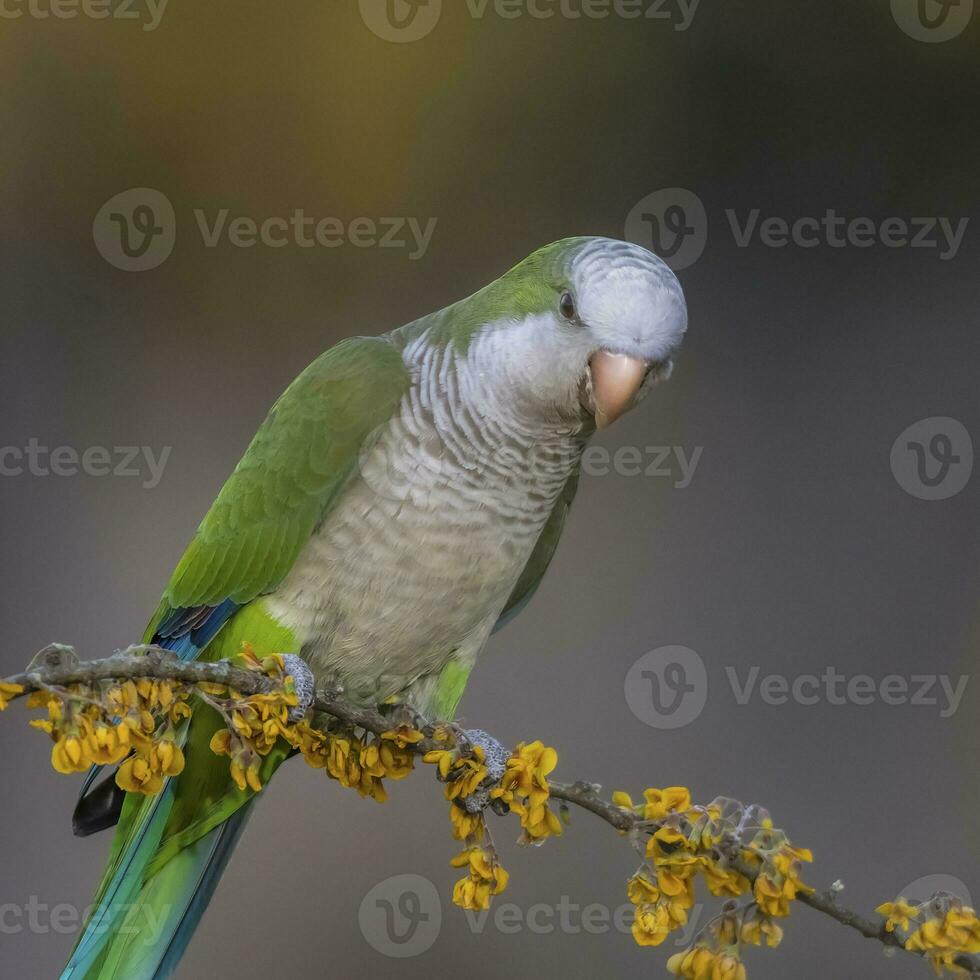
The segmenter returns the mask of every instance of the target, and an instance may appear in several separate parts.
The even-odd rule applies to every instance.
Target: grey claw
[[[461,801],[465,810],[470,813],[480,812],[491,804],[490,791],[499,781],[506,771],[506,764],[511,753],[497,740],[483,730],[463,730],[462,734],[472,746],[480,746],[484,755],[484,761],[488,774],[481,785],[471,794]]]
[[[298,705],[289,710],[288,719],[291,724],[295,724],[303,719],[314,702],[316,694],[316,688],[314,675],[306,663],[300,656],[286,653],[283,657],[286,673],[293,678],[294,689],[298,699]]]

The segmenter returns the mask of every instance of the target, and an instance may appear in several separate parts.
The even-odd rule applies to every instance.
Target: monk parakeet
[[[551,560],[575,494],[581,455],[589,436],[627,411],[655,381],[668,376],[688,320],[680,283],[662,260],[639,246],[602,238],[572,238],[544,247],[474,295],[381,336],[346,339],[317,358],[280,396],[205,517],[175,570],[143,638],[190,660],[234,657],[248,641],[259,655],[291,653],[318,688],[342,688],[345,698],[369,707],[399,701],[432,718],[451,721],[471,670],[492,632],[525,607]],[[257,794],[232,782],[227,763],[208,747],[221,722],[217,713],[201,708],[189,722],[184,749],[186,768],[156,797],[122,793],[109,777],[90,778],[75,813],[75,831],[83,835],[119,822],[110,859],[89,921],[63,974],[63,980],[155,980],[172,974],[238,840]],[[286,745],[264,759],[263,783],[290,752]],[[162,925],[151,938],[142,928],[149,905]]]

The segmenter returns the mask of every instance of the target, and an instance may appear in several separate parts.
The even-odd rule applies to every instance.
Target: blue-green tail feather
[[[201,838],[182,848],[155,872],[150,867],[161,848],[161,834],[171,816],[173,783],[159,797],[153,799],[105,886],[95,909],[60,980],[162,980],[172,975],[193,934],[242,833],[254,801],[246,803]]]

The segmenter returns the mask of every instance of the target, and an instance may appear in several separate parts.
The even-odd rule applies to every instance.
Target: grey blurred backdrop
[[[977,647],[980,636],[978,475],[952,497],[922,500],[891,467],[892,444],[913,422],[953,418],[954,481],[970,476],[961,430],[978,437],[980,14],[952,7],[954,37],[930,39],[900,2],[706,2],[697,8],[643,4],[663,18],[473,15],[464,3],[448,2],[431,34],[403,44],[370,30],[383,4],[173,0],[162,13],[134,5],[140,20],[25,14],[0,20],[0,239],[0,446],[170,450],[159,480],[137,459],[138,476],[44,475],[8,452],[0,485],[3,675],[16,671],[47,641],[71,642],[88,658],[137,640],[188,538],[280,390],[313,356],[348,334],[380,332],[467,294],[546,241],[581,233],[623,237],[633,207],[660,188],[686,188],[702,202],[708,223],[703,255],[678,273],[690,299],[690,333],[673,380],[599,440],[602,446],[702,448],[694,478],[636,475],[631,465],[586,479],[552,571],[528,611],[494,639],[463,701],[462,716],[508,742],[539,737],[560,749],[560,775],[632,790],[683,782],[703,801],[721,793],[760,803],[818,858],[808,877],[820,888],[842,878],[848,902],[867,911],[925,875],[954,875],[980,894]],[[444,800],[427,772],[395,787],[385,807],[361,799],[296,763],[281,771],[258,810],[179,972],[179,977],[659,976],[676,943],[645,951],[612,927],[561,924],[557,906],[618,908],[635,861],[626,843],[586,814],[543,849],[517,853],[513,821],[495,823],[520,926],[474,925],[448,901],[455,874]],[[69,818],[78,783],[48,768],[48,744],[16,708],[1,719],[0,974],[54,977],[72,944],[72,909],[84,909],[100,874],[109,838],[72,839]],[[430,244],[413,260],[407,248],[205,245],[193,213],[291,217],[438,219]],[[885,960],[879,948],[801,906],[790,919],[782,948],[747,954],[750,977],[925,977],[929,967],[906,957]],[[968,677],[957,711],[939,704],[835,703],[738,703],[725,668],[743,680],[754,665],[760,675],[845,674]],[[957,248],[898,246],[738,244],[725,210],[743,224],[752,211],[789,220],[835,212],[849,219],[974,218]],[[133,187],[159,190],[174,206],[175,249],[156,269],[125,272],[99,254],[92,225],[103,203]],[[662,729],[628,706],[623,685],[639,657],[668,644],[693,649],[706,666],[707,703],[685,726]],[[441,897],[441,924],[430,948],[397,960],[358,910],[371,888],[401,873],[431,880]]]

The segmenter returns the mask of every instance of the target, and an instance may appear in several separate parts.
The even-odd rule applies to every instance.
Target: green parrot
[[[593,431],[614,421],[670,370],[687,325],[686,303],[679,282],[661,259],[640,246],[603,238],[579,237],[546,246],[470,297],[378,337],[349,338],[322,354],[282,393],[208,512],[173,574],[143,638],[192,661],[234,657],[247,640],[259,655],[287,653],[300,690],[335,688],[366,707],[403,702],[429,718],[452,720],[471,671],[492,632],[522,609],[536,590],[553,556],[575,494],[582,452]],[[122,792],[111,778],[90,774],[75,814],[75,833],[85,835],[118,823],[107,869],[62,980],[158,980],[173,974],[259,795],[237,787],[208,743],[222,723],[215,712],[200,710],[185,724],[185,770],[154,797]],[[264,759],[263,785],[291,751],[285,744]],[[154,910],[157,928],[148,931],[146,909]]]

